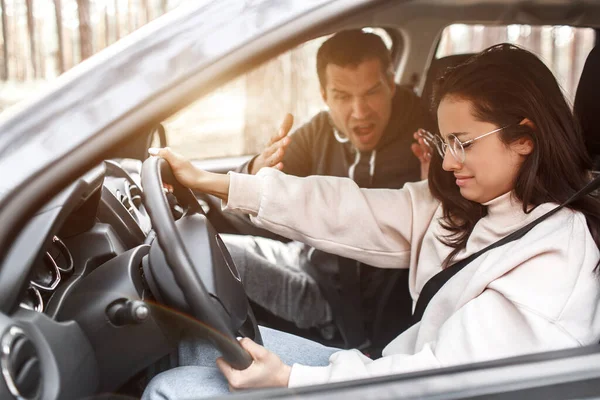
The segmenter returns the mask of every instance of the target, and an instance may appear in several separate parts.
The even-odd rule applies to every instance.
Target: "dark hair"
[[[510,44],[500,44],[491,47],[472,57],[464,63],[448,70],[435,84],[433,104],[436,110],[442,100],[448,96],[470,102],[473,116],[478,120],[492,123],[499,127],[510,126],[499,132],[498,137],[507,145],[523,137],[529,137],[534,145],[533,152],[526,157],[517,174],[513,193],[523,204],[523,212],[531,212],[532,207],[548,202],[562,203],[589,182],[590,177],[591,161],[585,147],[582,133],[552,72],[534,54]],[[475,225],[487,212],[485,206],[462,197],[452,172],[444,171],[441,166],[443,160],[438,155],[433,157],[429,174],[429,186],[432,193],[442,203],[444,219],[443,225],[451,234],[439,239],[454,249],[443,263],[448,266],[456,254],[464,248]],[[568,207],[583,213],[596,244],[600,246],[600,201],[590,196],[586,196]],[[518,123],[527,118],[533,123],[533,127]]]
[[[317,53],[317,72],[320,84],[322,88],[326,88],[326,69],[327,65],[332,64],[343,67],[350,66],[356,66],[366,60],[375,59],[379,59],[383,74],[391,73],[391,56],[381,37],[376,34],[365,32],[360,29],[340,31],[325,41],[320,47]]]

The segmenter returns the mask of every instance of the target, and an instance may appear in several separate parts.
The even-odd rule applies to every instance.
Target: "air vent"
[[[15,326],[11,326],[3,335],[1,341],[0,364],[3,376],[7,386],[12,395],[19,399],[34,399],[38,398],[41,391],[42,380],[40,363],[37,351],[32,341],[28,338],[23,330]]]
[[[43,257],[43,262],[34,266],[30,283],[35,287],[45,292],[53,292],[58,286],[61,280],[61,273],[52,255],[48,252],[46,252]]]
[[[62,241],[58,236],[53,236],[52,243],[47,253],[52,259],[62,274],[69,274],[73,271],[74,265],[72,256],[66,245]]]
[[[137,185],[128,183],[129,190],[131,199],[131,201],[136,208],[139,209],[142,204],[142,192],[140,188]]]
[[[51,243],[46,250],[40,262],[36,263],[31,271],[30,282],[31,286],[46,294],[54,292],[62,280],[68,277],[74,271],[74,264],[72,256],[65,244],[56,236],[54,236]]]
[[[44,310],[44,301],[42,296],[38,288],[30,283],[25,295],[20,303],[20,307],[33,311],[42,313]]]
[[[124,187],[125,193],[121,193],[118,189],[116,192],[117,197],[123,205],[134,218],[137,218],[136,212],[140,210],[140,206],[142,205],[142,192],[140,188],[135,184],[128,181],[124,181]]]

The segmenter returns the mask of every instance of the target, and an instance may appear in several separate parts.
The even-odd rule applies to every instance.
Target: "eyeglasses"
[[[439,135],[435,135],[423,129],[419,129],[417,133],[431,149],[435,148],[443,159],[445,156],[447,149],[450,149],[450,152],[455,159],[460,163],[464,163],[466,157],[465,148],[469,147],[475,141],[507,128],[509,125],[505,126],[483,134],[472,139],[462,142],[453,134],[449,134],[447,137],[448,143]]]

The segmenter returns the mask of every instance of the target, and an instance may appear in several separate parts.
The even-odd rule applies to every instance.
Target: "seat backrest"
[[[600,170],[600,103],[599,99],[600,95],[600,46],[597,46],[592,49],[587,58],[580,79],[576,93],[574,104],[574,113],[581,125],[587,149],[594,162],[594,170]]]
[[[427,74],[421,97],[428,109],[431,107],[433,92],[433,86],[436,80],[443,75],[447,68],[456,66],[464,62],[471,57],[475,53],[467,53],[465,54],[460,54],[452,55],[436,59],[434,58],[431,63]]]

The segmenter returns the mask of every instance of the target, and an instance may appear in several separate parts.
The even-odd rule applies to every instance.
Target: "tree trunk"
[[[141,3],[142,10],[142,14],[144,17],[145,18],[144,23],[148,23],[151,19],[151,15],[150,11],[149,0],[141,0],[140,5]]]
[[[110,18],[108,15],[108,6],[104,7],[104,43],[106,47],[110,46]]]
[[[13,41],[13,48],[14,50],[13,55],[15,67],[15,77],[17,81],[24,81],[27,74],[27,66],[23,61],[26,56],[23,51],[21,36],[21,31],[18,26],[17,15],[12,20],[11,28],[12,34],[10,35]]]
[[[533,51],[538,55],[542,55],[542,36],[541,27],[532,26],[531,28],[531,32],[528,39],[529,47]]]
[[[582,50],[585,42],[584,29],[574,28],[574,33],[573,38],[571,44],[571,61],[569,70],[571,75],[570,78],[570,92],[569,90],[570,99],[573,100],[576,92],[579,80],[580,75],[582,71],[583,66],[580,61],[586,59],[582,57]]]
[[[289,98],[291,102],[288,110],[294,115],[294,119],[298,123],[310,118],[311,107],[315,98],[315,93],[319,93],[319,86],[313,86],[315,73],[314,67],[310,61],[312,61],[312,57],[318,49],[313,47],[311,42],[311,46],[301,46],[291,50],[289,53],[290,57],[290,94]],[[275,116],[281,121],[283,115]],[[275,127],[279,127],[278,123]]]
[[[127,9],[128,32],[129,33],[133,32],[136,28],[135,23],[135,16],[133,4],[133,0],[129,0],[128,2]]]
[[[77,0],[78,12],[79,23],[80,43],[80,47],[81,61],[85,60],[91,56],[93,52],[92,41],[92,32],[90,19],[89,4],[89,0]]]
[[[551,57],[549,58],[551,62],[551,69],[557,79],[560,75],[560,66],[559,64],[560,60],[559,53],[559,49],[556,44],[557,40],[557,27],[553,27],[551,32],[550,41],[550,46],[552,53]]]
[[[115,16],[115,34],[116,40],[120,40],[120,21],[119,4],[119,0],[114,0]]]
[[[0,7],[2,8],[1,12],[2,26],[3,48],[3,63],[2,80],[8,80],[9,76],[9,63],[8,40],[8,20],[6,10],[6,0],[0,0]]]
[[[65,71],[73,67],[75,63],[75,50],[76,52],[74,40],[72,33],[67,35],[63,35],[64,55],[64,59]]]
[[[36,49],[35,26],[35,22],[33,16],[33,0],[26,0],[27,25],[28,29],[29,45],[30,60],[34,78],[38,78],[38,66],[36,54],[37,54]]]
[[[104,35],[105,47],[108,47],[110,44],[110,20],[108,12],[108,7],[106,6],[104,10]]]
[[[506,42],[507,38],[506,36],[507,28],[503,26],[491,26],[485,28],[482,40],[483,48],[484,49],[499,43]]]
[[[286,66],[284,58],[280,56],[262,65],[246,74],[246,106],[245,110],[244,145],[245,154],[255,154],[263,150],[268,140],[276,131],[285,113],[290,112],[289,93],[289,88],[285,79]]]
[[[37,35],[36,40],[38,45],[37,48],[37,57],[39,69],[39,76],[42,80],[46,78],[46,59],[45,55],[46,51],[44,38],[43,34],[45,27],[46,20],[42,19],[38,21],[37,30]]]
[[[63,31],[62,16],[62,7],[61,0],[54,0],[55,12],[56,25],[57,43],[58,47],[56,57],[58,72],[60,74],[65,73],[64,52]]]

